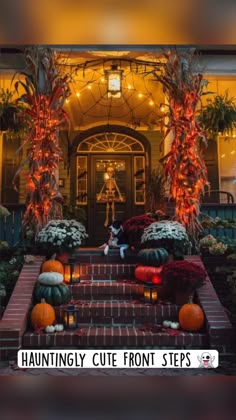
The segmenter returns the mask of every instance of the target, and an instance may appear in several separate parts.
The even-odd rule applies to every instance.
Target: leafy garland
[[[20,80],[15,83],[15,87],[18,92],[19,85],[23,90],[23,94],[19,99],[19,103],[23,104],[24,108],[22,114],[28,128],[28,135],[21,147],[28,145],[26,162],[22,163],[15,176],[19,175],[25,163],[28,161],[29,171],[27,178],[26,189],[27,194],[26,203],[26,210],[23,221],[23,232],[32,231],[36,233],[46,225],[50,219],[62,218],[62,204],[63,200],[58,188],[58,166],[61,159],[62,153],[58,143],[58,129],[69,120],[63,108],[64,100],[70,95],[69,83],[70,79],[70,75],[60,75],[57,66],[56,57],[52,50],[48,48],[33,47],[25,51],[25,55],[27,66],[26,70],[19,74],[24,77],[24,81]]]
[[[206,145],[205,133],[197,121],[196,114],[196,109],[201,97],[203,88],[207,83],[201,74],[194,74],[192,59],[191,55],[178,53],[175,51],[164,53],[166,62],[160,74],[155,74],[157,80],[161,82],[169,103],[169,122],[167,128],[166,137],[171,131],[173,134],[173,139],[170,152],[163,158],[164,170],[170,190],[170,197],[174,199],[175,203],[176,219],[185,226],[191,238],[196,242],[201,226],[198,220],[200,199],[201,194],[204,192],[204,187],[208,185],[207,174],[207,170],[203,159],[203,155]]]

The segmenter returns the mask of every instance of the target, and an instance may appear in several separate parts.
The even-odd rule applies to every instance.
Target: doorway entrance
[[[143,143],[135,138],[123,133],[112,131],[110,132],[104,132],[90,136],[80,142],[77,149],[76,164],[77,183],[76,184],[76,205],[83,207],[87,215],[87,229],[89,236],[89,246],[99,246],[107,240],[108,236],[108,227],[114,219],[124,221],[134,215],[138,215],[144,212],[145,204],[146,162],[146,155]]]

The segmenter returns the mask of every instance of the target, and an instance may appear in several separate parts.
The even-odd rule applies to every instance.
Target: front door
[[[72,188],[75,192],[76,201],[76,205],[84,210],[87,216],[87,223],[86,225],[89,236],[89,240],[87,244],[90,246],[99,246],[108,240],[108,227],[114,219],[124,221],[133,216],[143,214],[145,207],[145,189],[147,169],[146,164],[146,158],[147,154],[142,143],[137,139],[129,134],[111,129],[110,131],[95,133],[87,137],[79,143],[76,156],[76,181],[72,183]]]
[[[123,221],[131,216],[132,209],[133,185],[131,174],[132,174],[132,156],[125,155],[95,155],[91,157],[91,167],[90,200],[90,205],[88,209],[88,213],[89,225],[88,223],[89,236],[92,240],[91,245],[100,245],[108,239],[108,227],[114,219]]]

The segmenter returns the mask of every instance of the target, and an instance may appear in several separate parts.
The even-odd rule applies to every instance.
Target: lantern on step
[[[72,330],[78,328],[78,310],[77,306],[73,305],[68,305],[64,311],[64,326],[66,330]]]
[[[64,282],[72,284],[81,282],[80,281],[80,263],[74,258],[69,258],[68,263],[65,263],[64,266]]]
[[[157,289],[156,285],[152,283],[147,283],[145,284],[144,285],[144,302],[146,303],[153,304],[157,303],[157,300],[158,296]]]

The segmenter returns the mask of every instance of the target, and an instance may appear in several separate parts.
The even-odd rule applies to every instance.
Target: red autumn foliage
[[[200,265],[183,260],[179,260],[175,261],[172,261],[164,265],[161,274],[162,279],[164,287],[170,290],[180,291],[183,292],[187,291],[192,292],[203,285],[206,278],[206,272]]]
[[[141,239],[141,237],[143,233],[145,228],[149,226],[152,223],[156,221],[155,219],[148,216],[144,214],[145,215],[134,216],[126,220],[123,225],[123,228],[127,243],[131,246],[138,248],[140,247]]]

